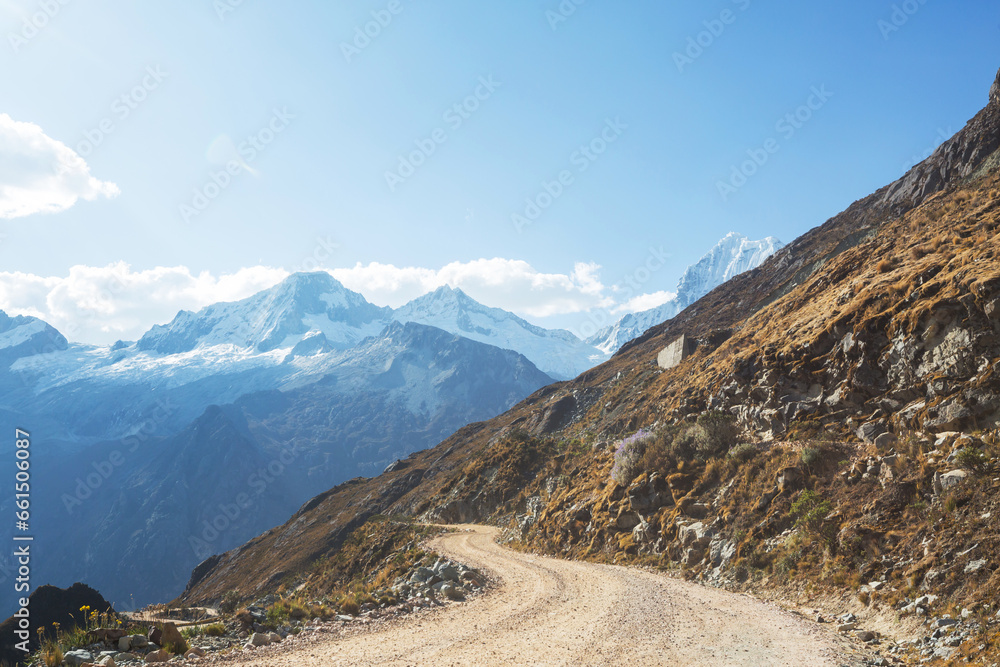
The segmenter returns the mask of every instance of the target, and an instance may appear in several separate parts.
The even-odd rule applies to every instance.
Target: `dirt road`
[[[286,666],[317,665],[693,665],[788,665],[833,666],[847,663],[836,640],[818,626],[771,605],[742,596],[631,569],[525,555],[499,546],[494,541],[495,529],[477,526],[436,538],[431,547],[447,557],[488,572],[500,580],[499,586],[480,598],[419,615],[371,633],[311,643],[300,647],[274,646],[234,664]]]

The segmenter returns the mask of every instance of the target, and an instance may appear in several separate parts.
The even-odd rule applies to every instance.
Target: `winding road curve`
[[[836,666],[849,662],[839,642],[820,627],[768,603],[634,569],[547,558],[519,553],[495,544],[495,528],[462,525],[461,531],[436,538],[430,546],[440,554],[491,574],[500,581],[493,590],[464,604],[452,605],[364,634],[329,640],[253,658],[244,664],[283,666],[318,665],[678,665],[785,665]]]

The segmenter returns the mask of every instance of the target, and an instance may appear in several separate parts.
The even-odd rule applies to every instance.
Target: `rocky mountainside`
[[[716,287],[738,275],[757,267],[783,247],[782,243],[772,236],[755,242],[742,235],[730,232],[699,261],[686,269],[679,282],[676,292],[670,300],[655,308],[640,312],[627,314],[615,324],[605,328],[585,341],[610,355],[651,328],[672,318]]]
[[[375,513],[406,514],[439,521],[491,521],[507,528],[509,538],[552,553],[620,562],[642,562],[680,569],[687,577],[829,605],[889,631],[917,635],[917,643],[883,648],[930,659],[965,656],[974,661],[1000,655],[994,592],[1000,585],[1000,532],[997,528],[1000,368],[1000,101],[995,83],[987,105],[965,128],[901,178],[802,236],[758,267],[719,286],[683,312],[625,345],[613,359],[571,381],[546,387],[492,421],[465,427],[434,449],[415,453],[377,478],[351,481],[312,499],[284,525],[196,567],[182,601],[212,601],[230,590],[257,595],[278,571],[290,583],[315,560],[335,552],[347,534]],[[683,335],[690,341],[677,365],[663,369],[657,355]],[[862,627],[858,637],[878,637]]]

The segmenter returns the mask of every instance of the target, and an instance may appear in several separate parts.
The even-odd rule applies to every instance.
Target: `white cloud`
[[[194,275],[185,267],[160,267],[143,271],[134,271],[124,262],[103,267],[73,266],[66,277],[42,277],[21,273],[0,273],[0,308],[12,315],[31,315],[45,320],[57,328],[72,341],[107,344],[119,339],[135,340],[153,325],[167,323],[181,310],[197,310],[215,302],[239,300],[276,284],[289,275],[285,270],[266,267],[252,267],[216,277],[206,272]]]
[[[656,308],[664,304],[677,298],[677,294],[669,291],[659,291],[657,292],[639,295],[619,305],[612,309],[613,313],[619,314],[640,312]]]
[[[461,289],[471,297],[489,306],[500,308],[524,315],[541,318],[574,313],[611,305],[613,301],[604,294],[605,288],[600,282],[598,265],[578,263],[571,274],[541,273],[525,261],[495,258],[451,263],[438,270],[373,263],[366,265],[359,264],[352,268],[334,269],[331,274],[349,288],[359,292],[375,303],[397,307],[412,299],[445,285]]]
[[[286,269],[262,266],[247,267],[230,274],[195,273],[183,266],[135,270],[123,262],[101,267],[74,265],[66,277],[45,277],[22,273],[0,272],[0,308],[12,315],[31,315],[48,321],[72,341],[97,344],[137,339],[153,325],[170,322],[180,309],[195,311],[213,303],[239,300],[277,284],[290,274]],[[504,309],[536,321],[598,311],[627,312],[655,307],[675,296],[669,292],[641,295],[619,305],[613,297],[614,290],[601,283],[598,264],[577,263],[570,273],[542,273],[524,261],[496,258],[451,263],[439,269],[374,263],[330,270],[332,275],[350,289],[358,291],[373,303],[396,307],[445,285],[461,289],[485,305]]]
[[[39,213],[55,213],[71,208],[80,198],[90,201],[102,197],[113,198],[120,193],[118,186],[113,183],[101,181],[91,176],[89,167],[80,156],[64,144],[47,136],[37,124],[14,121],[8,114],[0,114],[0,219],[12,219]]]

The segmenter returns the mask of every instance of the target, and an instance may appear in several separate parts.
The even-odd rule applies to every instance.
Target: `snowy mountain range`
[[[753,241],[742,235],[730,232],[698,262],[687,269],[679,280],[676,294],[662,305],[646,311],[627,314],[616,323],[599,331],[584,341],[611,356],[626,343],[638,337],[648,329],[672,318],[715,288],[740,274],[760,266],[764,261],[783,247],[782,243],[774,237]]]
[[[142,602],[168,599],[183,586],[183,577],[203,556],[229,548],[270,527],[316,493],[358,475],[372,476],[394,460],[433,445],[465,425],[493,417],[554,380],[573,377],[603,361],[625,340],[666,319],[719,283],[760,263],[781,246],[774,238],[756,242],[731,234],[683,276],[676,298],[656,311],[630,316],[596,346],[565,331],[540,328],[508,312],[480,304],[460,290],[444,287],[395,309],[375,306],[324,272],[292,275],[276,286],[237,302],[214,304],[196,312],[181,311],[170,323],[153,327],[137,341],[98,346],[72,343],[41,319],[0,315],[0,429],[25,428],[44,435],[44,446],[33,454],[41,513],[47,517],[47,532],[37,538],[49,556],[39,572],[54,583],[69,584],[84,577],[121,602],[127,594]],[[224,535],[194,550],[191,539],[235,494],[244,493],[256,470],[279,459],[287,443],[296,443],[295,464],[261,492],[259,509],[242,515]],[[9,564],[0,554],[0,581]],[[9,510],[9,499],[0,498],[0,512]],[[157,563],[152,572],[134,563]]]

